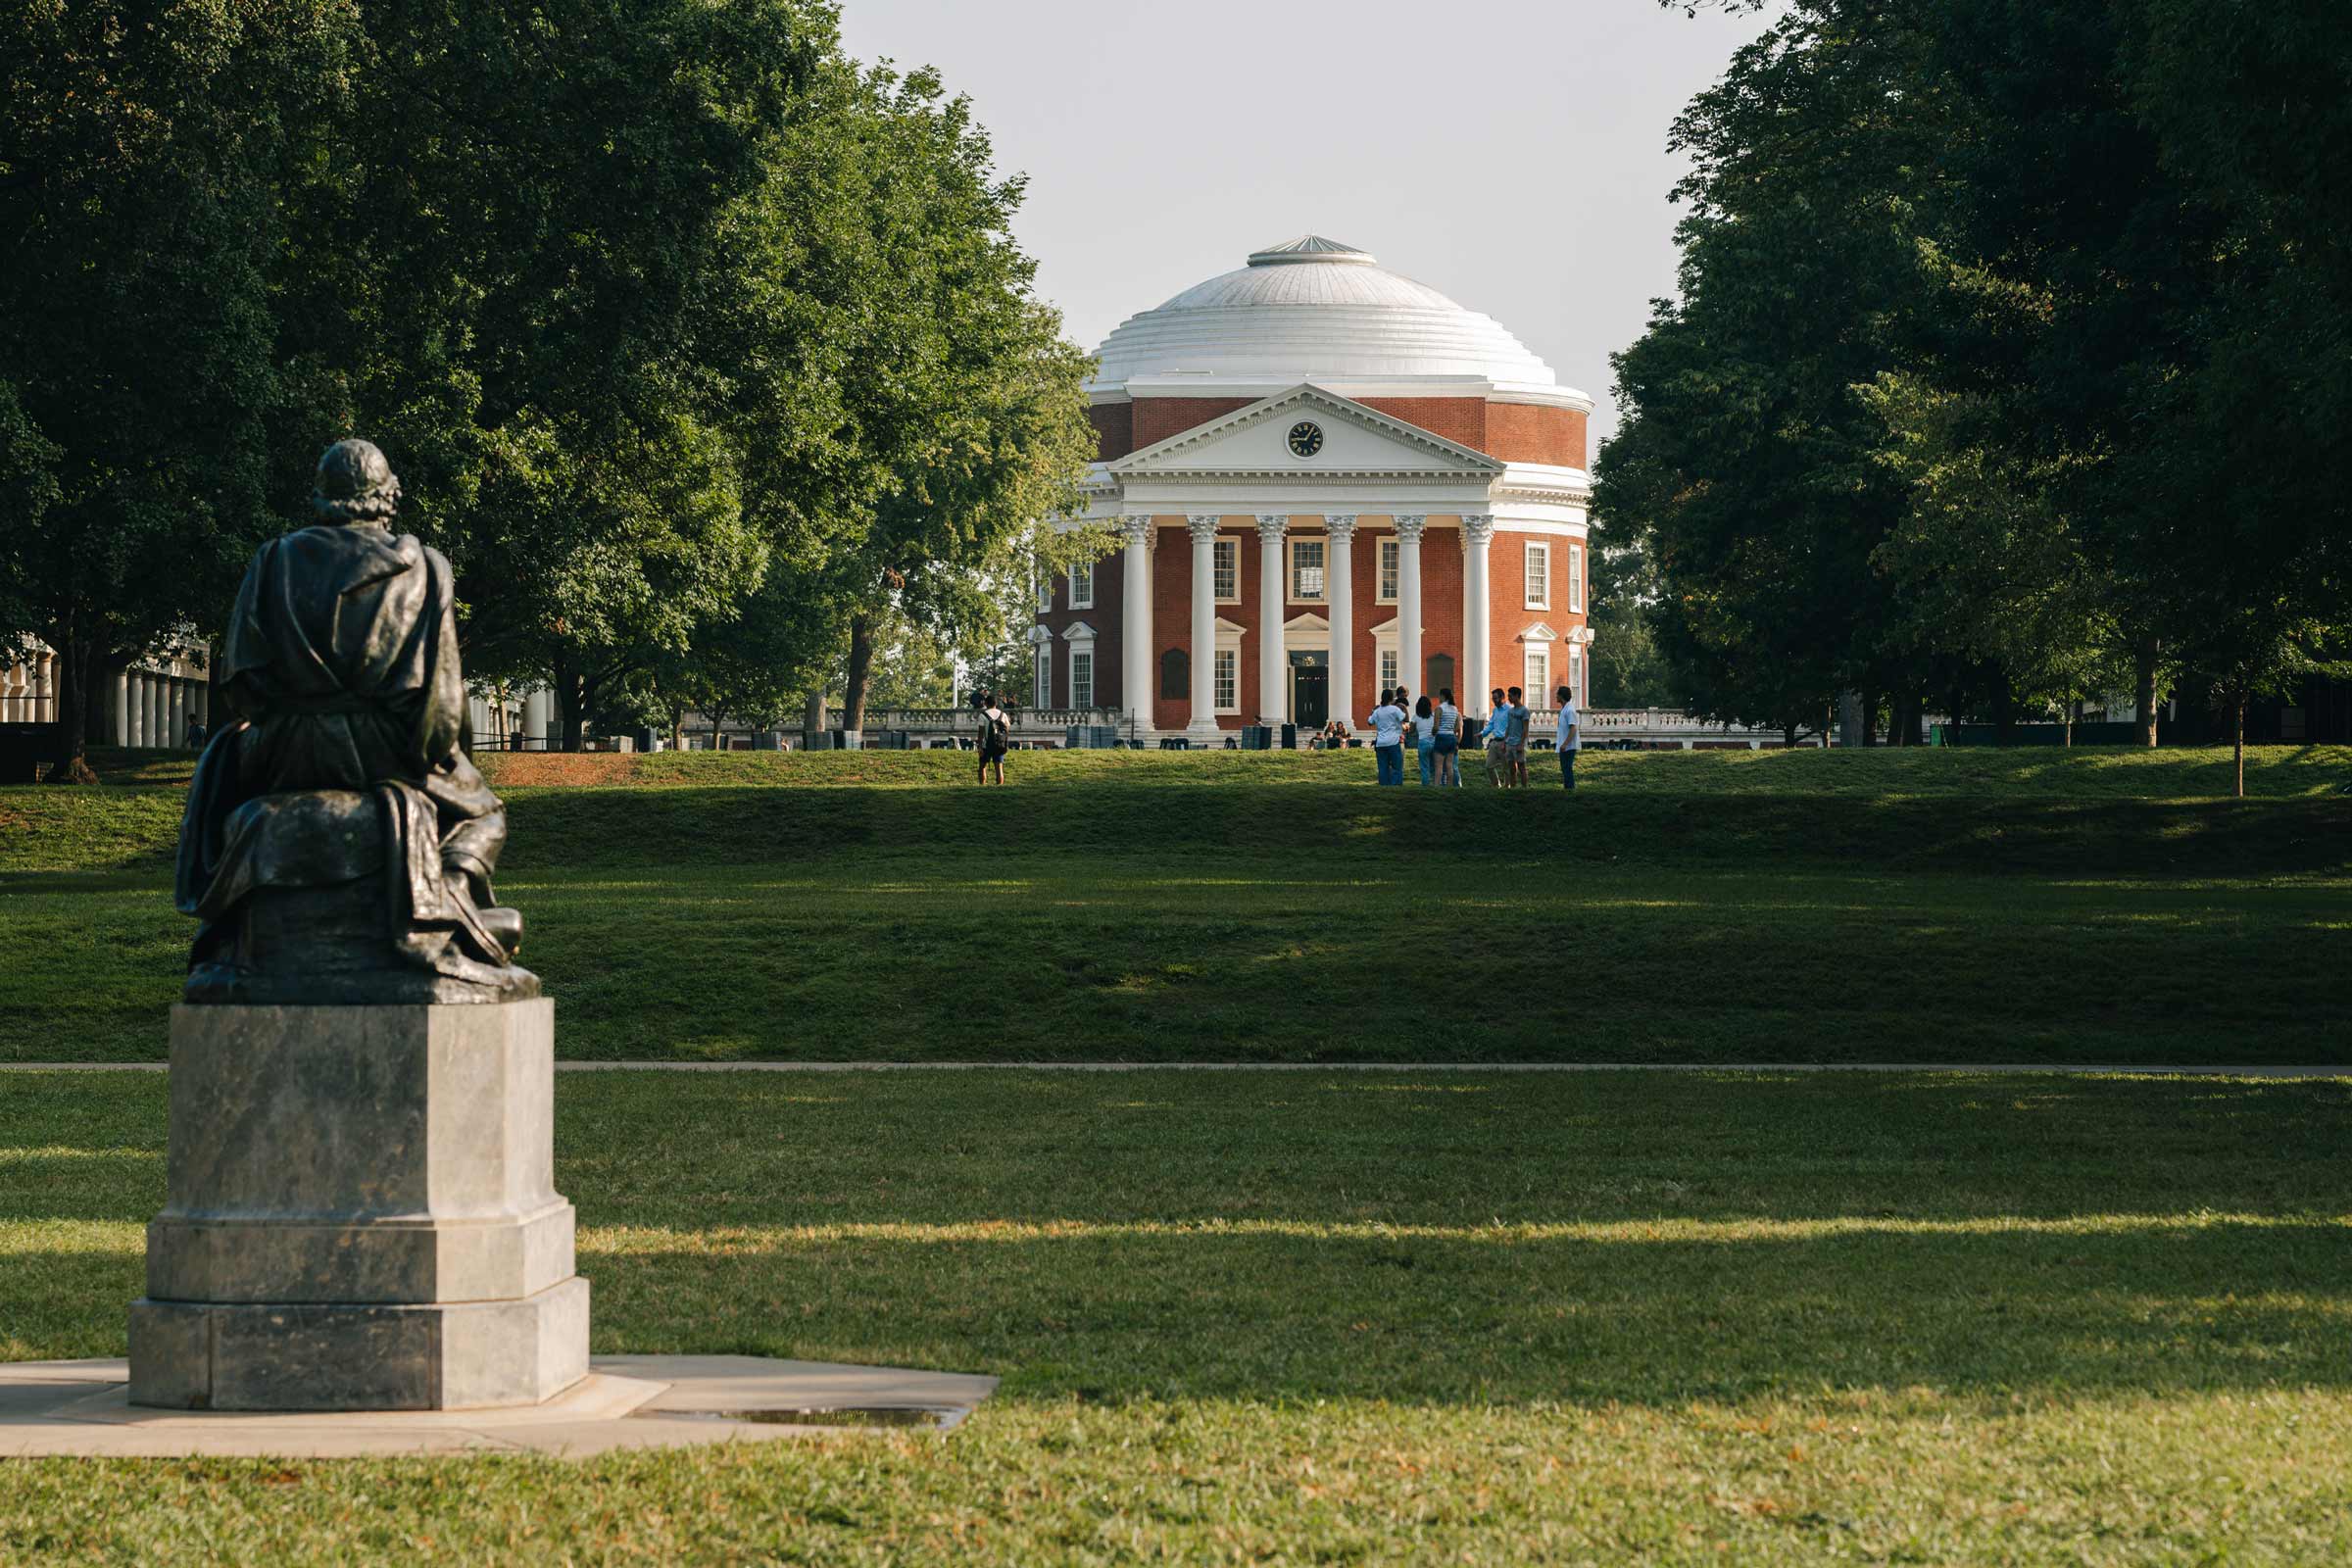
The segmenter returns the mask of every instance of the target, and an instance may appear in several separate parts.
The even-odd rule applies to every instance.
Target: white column
[[[1398,623],[1399,680],[1415,698],[1422,694],[1424,675],[1422,652],[1420,546],[1427,517],[1423,514],[1394,514],[1399,542]]]
[[[545,688],[534,688],[525,699],[523,727],[525,738],[545,741],[551,716],[551,693]]]
[[[194,688],[194,711],[197,722],[205,726],[209,734],[211,727],[209,667],[207,678],[198,682]]]
[[[1288,514],[1257,514],[1256,521],[1260,541],[1259,650],[1260,664],[1256,723],[1278,725],[1288,718],[1287,655],[1284,631],[1284,613],[1287,601],[1283,550]]]
[[[130,746],[131,718],[130,683],[127,671],[115,676],[107,707],[107,729],[113,744],[118,747]]]
[[[184,679],[174,676],[167,680],[168,698],[164,744],[171,747],[178,747],[184,744],[187,727],[188,687]]]
[[[1152,516],[1123,516],[1120,525],[1125,538],[1122,577],[1122,656],[1121,688],[1124,704],[1139,737],[1149,737],[1152,727],[1153,664],[1152,606],[1149,573],[1153,532]]]
[[[143,671],[134,671],[132,677],[135,696],[134,713],[133,746],[151,749],[155,744],[155,692],[152,677]]]
[[[1328,703],[1331,716],[1343,719],[1352,731],[1363,715],[1356,707],[1353,689],[1352,563],[1352,540],[1357,520],[1355,514],[1326,514],[1329,541],[1326,568],[1328,617],[1331,637]]]
[[[1213,545],[1220,517],[1214,514],[1191,514],[1187,520],[1192,542],[1191,661],[1191,712],[1186,734],[1195,745],[1216,746],[1221,739],[1214,709],[1215,609]]]
[[[1493,514],[1464,514],[1461,518],[1464,535],[1465,603],[1462,709],[1467,712],[1486,713],[1492,682],[1489,669],[1492,642],[1490,549],[1494,521]]]

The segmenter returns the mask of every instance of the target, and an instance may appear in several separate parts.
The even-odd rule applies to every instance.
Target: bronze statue
[[[380,450],[364,440],[333,444],[319,461],[313,506],[322,520],[265,544],[247,570],[223,643],[220,674],[226,702],[243,721],[222,726],[204,751],[187,802],[177,858],[176,906],[203,922],[192,948],[185,997],[189,1003],[382,1004],[501,1002],[539,995],[537,977],[514,965],[522,924],[518,911],[495,906],[489,880],[506,834],[504,808],[459,745],[466,701],[456,643],[451,565],[441,554],[390,529],[401,490]]]

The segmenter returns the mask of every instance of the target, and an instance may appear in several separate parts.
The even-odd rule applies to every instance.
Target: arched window
[[[1171,647],[1164,653],[1160,662],[1160,698],[1164,700],[1188,701],[1191,695],[1189,658],[1185,650]]]

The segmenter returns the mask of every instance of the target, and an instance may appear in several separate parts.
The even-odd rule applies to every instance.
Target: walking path
[[[1173,1071],[1200,1072],[1555,1073],[1636,1072],[1921,1073],[2221,1076],[2272,1078],[2352,1078],[2352,1065],[2023,1063],[1604,1062],[1600,1063],[1330,1062],[891,1061],[715,1061],[580,1060],[556,1062],[558,1071],[739,1072],[843,1073],[926,1071],[1129,1072]],[[162,1072],[165,1062],[84,1063],[0,1063],[0,1071],[110,1071]]]

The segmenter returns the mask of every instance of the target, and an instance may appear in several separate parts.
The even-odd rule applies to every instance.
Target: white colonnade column
[[[1426,514],[1396,514],[1393,516],[1399,542],[1398,606],[1398,680],[1416,697],[1422,694],[1424,679],[1422,641],[1421,543],[1426,521]]]
[[[1284,629],[1286,587],[1284,580],[1283,544],[1288,522],[1288,514],[1257,514],[1256,521],[1260,543],[1259,644],[1260,672],[1256,723],[1278,725],[1288,718],[1287,682],[1287,650]]]
[[[1325,519],[1329,537],[1326,572],[1330,634],[1328,706],[1330,716],[1344,720],[1351,731],[1362,717],[1353,697],[1352,541],[1357,519],[1355,514],[1327,514]]]
[[[143,748],[153,748],[156,744],[156,693],[152,677],[144,671],[134,671],[132,676],[136,693],[134,745]]]
[[[1464,514],[1461,518],[1464,535],[1465,609],[1462,709],[1486,713],[1492,684],[1489,669],[1492,642],[1490,549],[1494,522],[1493,514]]]
[[[1215,714],[1214,690],[1215,631],[1214,542],[1220,516],[1216,514],[1189,514],[1187,521],[1192,543],[1191,571],[1191,709],[1186,737],[1195,745],[1216,746],[1220,736]]]
[[[186,732],[188,694],[187,682],[177,676],[171,676],[167,678],[168,692],[164,744],[170,747],[178,747],[183,743]]]
[[[1149,574],[1151,550],[1153,539],[1153,519],[1148,515],[1129,515],[1120,520],[1125,542],[1123,562],[1121,633],[1122,645],[1121,688],[1124,705],[1139,737],[1147,736],[1152,727],[1153,671],[1152,596]]]
[[[524,703],[523,732],[526,739],[545,740],[549,725],[552,694],[545,688],[538,688],[529,693]]]
[[[114,677],[108,694],[106,730],[113,745],[120,747],[128,747],[131,721],[129,678],[127,672],[122,672]]]

